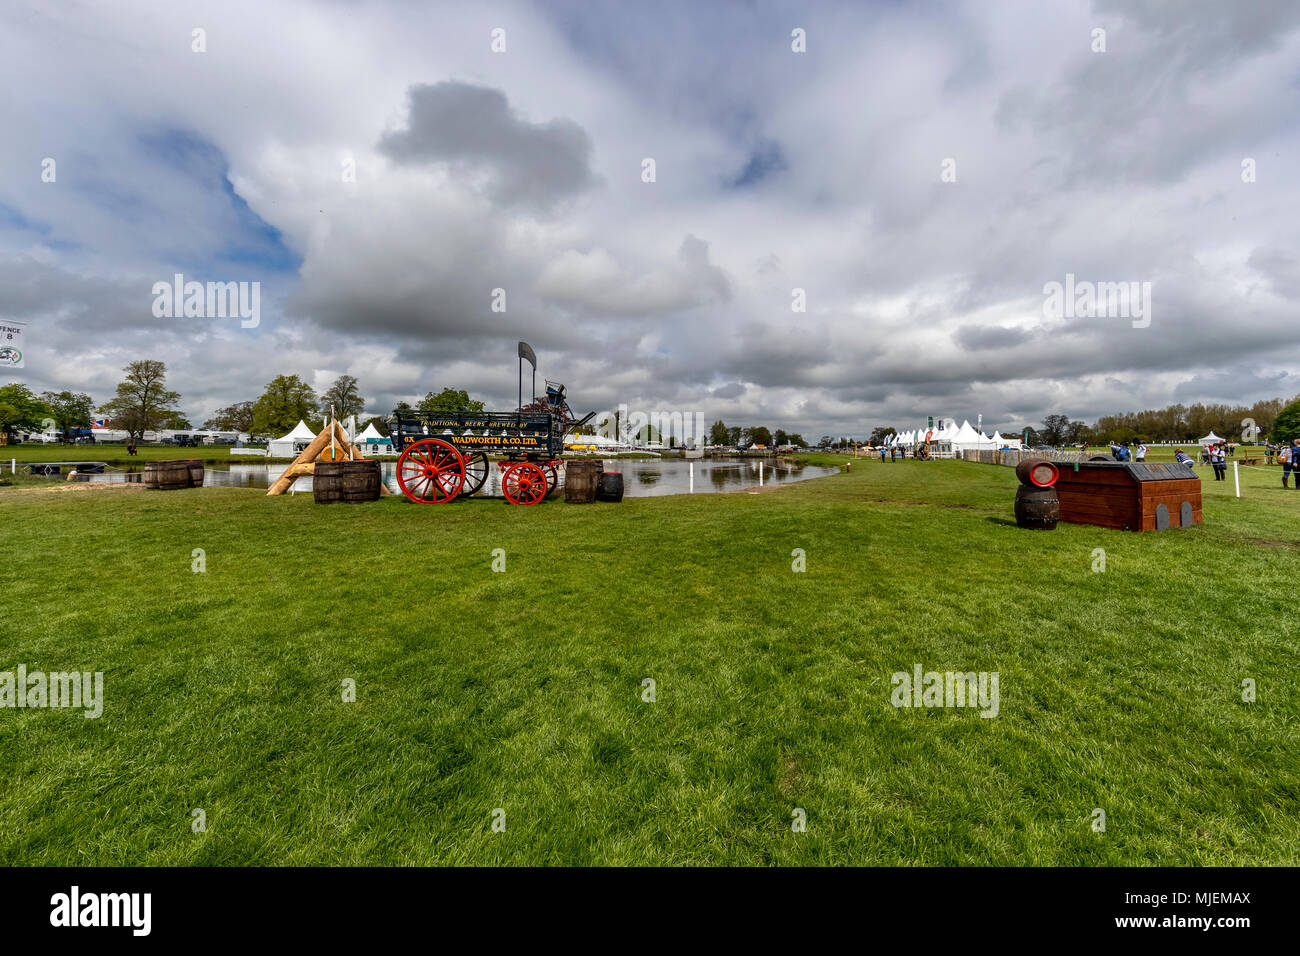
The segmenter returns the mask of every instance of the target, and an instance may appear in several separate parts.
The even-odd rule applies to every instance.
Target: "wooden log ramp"
[[[294,460],[280,477],[268,487],[267,496],[283,495],[299,477],[314,474],[316,461],[368,460],[354,448],[337,420],[332,420]],[[392,495],[381,478],[380,485],[380,496]]]

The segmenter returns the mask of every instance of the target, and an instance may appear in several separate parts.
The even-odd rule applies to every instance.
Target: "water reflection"
[[[608,459],[602,461],[602,470],[624,474],[626,496],[637,497],[724,492],[760,485],[764,485],[785,483],[837,473],[837,468],[799,465],[783,462],[744,460],[658,460]],[[282,475],[287,466],[240,462],[227,465],[205,464],[204,487],[230,487],[265,489]],[[144,468],[134,467],[86,477],[88,481],[142,482]],[[501,497],[500,472],[494,463],[479,496]],[[383,477],[390,491],[400,494],[395,475],[395,461],[381,461]],[[311,477],[302,477],[294,485],[294,492],[311,492]]]

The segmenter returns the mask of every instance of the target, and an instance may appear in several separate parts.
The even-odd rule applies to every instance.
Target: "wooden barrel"
[[[191,459],[186,461],[189,469],[190,483],[190,487],[203,487],[204,481],[204,466],[202,460]]]
[[[572,460],[565,463],[565,479],[564,490],[566,503],[594,503],[602,468],[601,462],[590,460]]]
[[[160,490],[176,490],[191,487],[191,482],[189,462],[184,460],[169,460],[156,462],[156,487]]]
[[[145,464],[144,475],[144,482],[146,489],[159,489],[158,476],[159,466],[163,463],[158,461],[152,461]]]
[[[1053,486],[1059,478],[1059,472],[1055,464],[1047,460],[1030,458],[1020,461],[1016,467],[1016,474],[1021,483],[1026,486],[1040,488],[1048,488]]]
[[[623,475],[618,472],[602,472],[599,478],[596,495],[596,500],[610,502],[621,502],[624,494],[624,482]]]
[[[1059,519],[1060,505],[1056,490],[1052,487],[1034,487],[1030,485],[1021,485],[1017,490],[1014,508],[1017,525],[1022,528],[1041,530],[1054,530]]]
[[[312,476],[314,501],[318,504],[327,504],[341,502],[343,498],[345,467],[347,463],[342,461],[334,462],[317,460]]]
[[[350,503],[360,503],[378,500],[380,495],[381,470],[379,461],[371,460],[343,462],[342,485],[342,501]]]

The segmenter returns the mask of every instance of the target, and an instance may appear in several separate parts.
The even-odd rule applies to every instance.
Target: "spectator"
[[[1148,451],[1146,444],[1139,442],[1136,451],[1135,460],[1139,463],[1144,462]]]
[[[1271,441],[1266,441],[1265,445],[1266,461],[1266,465],[1272,465],[1275,453],[1275,449]]]
[[[1191,456],[1187,454],[1180,448],[1175,449],[1175,457],[1176,461],[1189,467],[1194,467],[1195,463]]]
[[[1285,443],[1280,443],[1277,455],[1278,463],[1282,465],[1283,470],[1282,479],[1282,485],[1284,488],[1288,487],[1289,477],[1293,469],[1293,460],[1295,453],[1294,449],[1289,445]],[[1296,483],[1300,485],[1300,477]]]
[[[1214,471],[1216,481],[1226,481],[1226,452],[1224,443],[1220,443],[1211,447],[1210,451],[1211,461]]]

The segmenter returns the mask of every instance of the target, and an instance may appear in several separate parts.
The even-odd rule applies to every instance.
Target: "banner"
[[[25,367],[23,352],[24,347],[23,334],[26,327],[24,323],[6,321],[0,322],[0,370],[11,369],[15,368],[20,369]]]
[[[527,359],[536,370],[536,356],[533,350],[527,343],[520,341],[518,344],[518,355],[520,359]]]

